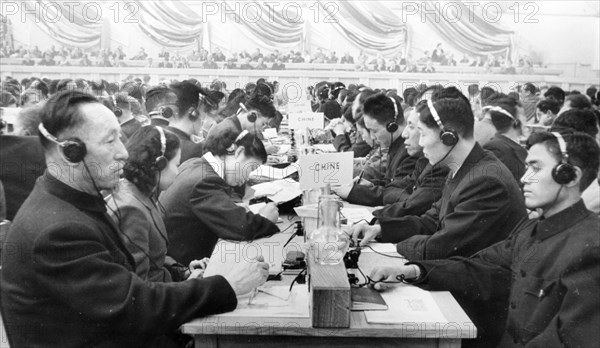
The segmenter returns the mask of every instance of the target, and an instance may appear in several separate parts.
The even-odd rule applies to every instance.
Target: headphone
[[[501,113],[506,116],[512,119],[515,126],[518,124],[518,120],[511,114],[506,110],[505,109],[498,106],[486,106],[482,108],[482,111],[486,111],[487,110]]]
[[[59,141],[56,137],[49,133],[41,122],[38,127],[41,134],[48,140],[54,143],[59,146],[62,150],[64,156],[69,162],[74,163],[78,163],[82,161],[87,153],[87,149],[85,144],[81,140],[77,138],[73,138],[63,141]]]
[[[249,112],[243,103],[239,103],[240,107],[243,111],[248,112],[247,116],[246,116],[248,121],[252,123],[255,123],[257,119],[257,114],[255,111]]]
[[[236,143],[245,137],[250,132],[247,130],[243,130],[236,138],[233,142],[227,149],[227,154],[231,155],[235,153],[236,147],[237,149]]]
[[[160,172],[166,168],[168,164],[168,160],[165,156],[166,148],[166,137],[164,131],[161,126],[157,126],[154,128],[156,128],[158,132],[160,137],[161,151],[161,155],[155,159],[154,167]]]
[[[386,126],[386,130],[391,133],[393,133],[397,131],[399,127],[396,121],[398,114],[398,108],[396,102],[392,97],[388,97],[392,102],[394,109],[394,119],[387,124]]]
[[[123,113],[122,109],[117,106],[116,96],[113,93],[112,98],[114,106],[114,108],[113,113],[114,113],[116,117],[120,117],[124,114]]]
[[[550,132],[557,140],[561,154],[561,160],[559,164],[555,166],[552,170],[552,177],[554,181],[561,185],[565,185],[572,181],[576,178],[576,172],[574,166],[567,162],[569,157],[567,150],[567,145],[564,139],[560,133],[556,132]]]
[[[444,145],[449,146],[455,146],[459,140],[458,133],[454,129],[450,128],[445,128],[434,106],[432,101],[428,98],[427,103],[428,107],[432,116],[440,129],[441,129],[439,138]]]
[[[172,117],[174,113],[172,108],[171,108],[167,106],[160,106],[158,111],[153,111],[149,113],[149,115],[150,117],[159,116],[163,118],[168,119]]]

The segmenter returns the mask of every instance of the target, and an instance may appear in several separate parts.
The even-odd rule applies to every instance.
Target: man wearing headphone
[[[411,156],[406,150],[402,134],[406,125],[402,108],[397,100],[382,93],[378,93],[367,98],[364,104],[363,113],[365,125],[375,140],[384,148],[389,148],[388,157],[388,165],[386,169],[384,184],[374,186],[363,179],[357,185],[333,188],[334,192],[342,198],[351,203],[372,206],[383,205],[384,191],[391,188],[394,183],[412,174],[415,168],[419,155]]]
[[[473,137],[474,118],[465,96],[461,98],[446,98],[433,102],[429,100],[418,105],[417,110],[419,116],[417,127],[421,133],[419,143],[423,148],[423,152],[433,166],[447,166],[450,171],[442,192],[442,198],[431,207],[425,214],[417,216],[391,217],[387,216],[379,218],[379,225],[369,226],[357,225],[352,229],[355,240],[363,233],[362,246],[379,235],[382,242],[397,243],[397,249],[400,254],[411,260],[436,259],[458,255],[467,256],[505,238],[518,222],[526,216],[526,211],[518,184],[508,169],[492,154],[483,150]]]
[[[525,205],[530,209],[539,209],[543,212],[540,218],[525,220],[514,229],[508,238],[469,257],[455,257],[445,260],[410,262],[399,268],[382,267],[374,270],[371,277],[375,282],[400,276],[425,289],[435,291],[451,291],[468,313],[475,308],[486,308],[485,317],[499,328],[506,324],[499,343],[489,339],[480,346],[521,347],[589,347],[600,341],[600,297],[597,292],[600,278],[600,218],[586,209],[580,195],[597,176],[600,162],[600,148],[593,138],[583,133],[556,133],[542,132],[533,134],[528,141],[527,171],[523,177]],[[490,308],[498,308],[501,312],[493,312]],[[375,286],[382,290],[381,283]],[[508,307],[507,318],[504,313]]]
[[[175,114],[179,114],[179,109],[177,105],[177,94],[171,89],[166,86],[153,86],[147,91],[146,96],[145,106],[152,125],[165,127],[169,126],[170,120]]]
[[[135,260],[120,240],[122,232],[109,216],[101,191],[111,189],[116,186],[128,153],[119,138],[120,127],[112,111],[101,104],[94,96],[76,91],[65,91],[52,97],[43,108],[39,130],[48,170],[37,182],[34,189],[15,217],[4,246],[15,246],[3,250],[0,289],[1,307],[10,345],[14,347],[86,347],[173,346],[169,335],[185,322],[200,316],[234,310],[237,304],[236,296],[248,292],[267,281],[268,264],[261,262],[235,264],[232,272],[224,275],[175,283],[148,283],[135,274]]]
[[[257,92],[254,92],[244,103],[240,103],[240,107],[237,113],[214,125],[210,130],[206,139],[213,137],[219,137],[228,130],[235,130],[238,134],[244,130],[262,137],[262,132],[276,116],[276,110],[270,97]]]
[[[174,133],[180,139],[182,152],[181,159],[182,164],[190,158],[201,158],[204,152],[202,139],[200,136],[204,119],[201,115],[198,109],[200,105],[200,96],[203,92],[199,86],[190,80],[173,83],[170,87],[177,95],[176,109],[177,113],[173,112],[173,116],[170,118],[169,125],[166,129]]]
[[[141,127],[141,123],[135,119],[132,113],[129,101],[127,95],[120,93],[116,93],[111,97],[113,101],[114,107],[113,111],[119,122],[121,126],[121,130],[124,136],[128,139]]]

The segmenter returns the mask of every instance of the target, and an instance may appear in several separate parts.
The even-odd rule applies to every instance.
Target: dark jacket
[[[37,136],[22,136],[0,135],[0,180],[4,184],[6,201],[6,219],[13,220],[18,210],[32,190],[38,177],[42,175],[46,169],[46,165],[43,148]]]
[[[507,237],[508,233],[526,216],[524,200],[519,188],[511,173],[492,153],[485,151],[477,143],[453,178],[449,176],[444,187],[441,199],[437,202],[422,216],[407,216],[400,218],[383,218],[379,220],[382,230],[382,242],[397,243],[397,251],[410,260],[436,259],[454,256],[469,256]]]
[[[442,192],[449,170],[446,166],[438,166],[432,167],[428,159],[421,155],[416,164],[415,169],[412,174],[402,179],[395,181],[390,184],[390,189],[385,189],[383,203],[388,205],[384,208],[373,212],[373,215],[378,218],[383,217],[388,217],[395,218],[410,215],[421,215],[431,208],[431,206],[441,198]]]
[[[525,162],[528,152],[524,147],[505,136],[501,134],[496,134],[490,141],[483,146],[483,148],[492,152],[511,172],[518,183],[520,183],[525,171]]]
[[[198,158],[202,157],[204,151],[202,142],[197,142],[193,141],[191,136],[181,130],[177,128],[171,127],[166,127],[165,129],[175,134],[180,140],[181,156],[180,162],[182,163],[186,161],[191,158]]]
[[[3,254],[2,277],[0,284],[2,313],[11,347],[122,347],[147,346],[159,336],[175,331],[182,324],[196,317],[233,310],[237,304],[235,293],[226,280],[220,276],[191,280],[179,283],[149,283],[136,276],[134,260],[121,241],[120,234],[108,215],[102,198],[78,191],[46,174],[38,183],[19,211],[10,230],[6,243],[18,246],[19,252]]]
[[[187,265],[191,260],[210,257],[219,238],[238,241],[255,239],[271,235],[280,231],[274,223],[260,215],[249,212],[243,207],[236,205],[232,199],[233,189],[216,173],[204,156],[199,159],[192,159],[182,164],[179,168],[180,172],[171,186],[160,196],[160,201],[166,212],[165,222],[170,242],[168,254],[176,260]]]
[[[369,144],[358,135],[355,136],[353,141],[350,134],[346,133],[338,135],[334,138],[333,144],[338,152],[353,151],[355,158],[360,157],[365,157],[371,152],[372,148]]]
[[[456,257],[446,260],[417,262],[422,268],[426,276],[418,286],[434,291],[443,290],[451,291],[469,315],[485,306],[486,311],[479,310],[480,327],[504,326],[485,319],[503,316],[488,311],[492,307],[508,307],[508,317],[504,334],[501,341],[500,347],[590,347],[600,341],[600,297],[598,293],[600,278],[600,218],[586,209],[584,203],[580,201],[572,206],[546,219],[533,219],[522,222],[507,239],[485,249],[470,258]]]
[[[330,120],[337,118],[339,118],[342,116],[341,107],[337,100],[331,99],[330,99],[320,105],[316,112],[323,112],[325,117]]]
[[[398,189],[392,187],[395,181],[401,180],[413,173],[418,157],[413,157],[409,155],[404,146],[404,140],[401,136],[392,143],[389,149],[388,158],[388,165],[386,169],[385,180],[385,185],[378,185],[371,187],[360,185],[355,185],[351,190],[347,198],[349,203],[371,206],[379,206],[383,205],[384,192],[389,189]],[[405,183],[409,186],[413,186],[415,182]]]
[[[107,204],[110,209],[110,216],[123,233],[121,239],[135,260],[135,271],[142,279],[157,282],[167,282],[172,281],[171,274],[165,265],[168,243],[167,231],[157,205],[150,197],[143,193],[132,183],[123,178],[111,196],[107,198]]]

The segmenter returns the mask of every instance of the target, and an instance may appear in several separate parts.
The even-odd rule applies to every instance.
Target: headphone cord
[[[455,145],[452,145],[451,149],[445,154],[443,158],[431,166],[434,167],[436,166],[445,160],[453,150],[456,147],[457,143],[453,144]]]

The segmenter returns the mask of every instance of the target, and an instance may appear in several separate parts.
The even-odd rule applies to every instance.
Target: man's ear
[[[577,166],[573,166],[573,167],[575,174],[575,178],[564,186],[571,187],[575,187],[579,188],[580,182],[583,174],[581,169]]]
[[[235,151],[234,154],[236,159],[240,157],[239,156],[243,155],[245,150],[244,146],[238,146]]]

